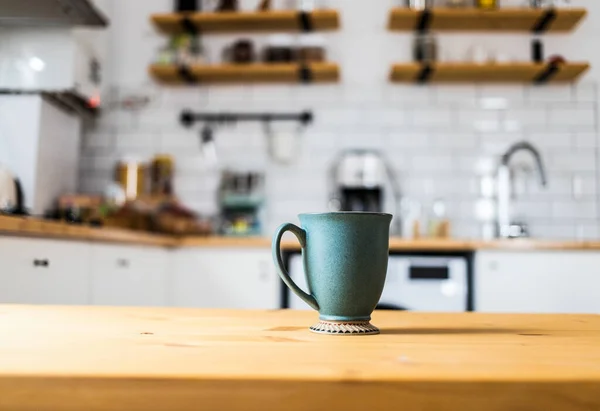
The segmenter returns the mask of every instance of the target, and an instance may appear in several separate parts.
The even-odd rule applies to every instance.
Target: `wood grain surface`
[[[268,11],[209,12],[155,14],[151,16],[152,23],[163,32],[172,34],[184,31],[183,19],[187,16],[200,33],[269,32],[293,31],[291,32],[303,31],[298,11],[290,10],[275,10]],[[322,31],[335,30],[340,27],[340,18],[337,10],[316,10],[306,13],[314,31]]]
[[[251,83],[255,82],[266,83],[296,83],[300,82],[299,74],[301,66],[296,63],[252,63],[249,64],[193,65],[189,67],[190,72],[200,83]],[[338,65],[334,63],[322,62],[324,63],[310,63],[306,66],[311,70],[313,82],[337,82],[340,77],[340,70]],[[149,73],[158,81],[169,84],[182,84],[186,81],[180,76],[179,67],[175,65],[154,64],[149,67]]]
[[[156,246],[162,247],[237,248],[271,248],[271,241],[270,237],[226,237],[218,236],[198,237],[194,236],[184,237],[173,237],[165,235],[159,235],[137,231],[108,228],[94,228],[29,218],[0,216],[0,235],[26,236],[55,239]],[[492,241],[443,238],[404,239],[394,237],[390,239],[390,252],[417,251],[466,251],[489,250],[530,251],[538,250],[563,251],[600,251],[600,241],[559,241],[532,239],[492,240]],[[282,242],[282,250],[299,250],[299,243],[294,238]]]
[[[542,410],[587,411],[600,409],[600,316],[580,315],[538,315],[436,314],[397,312],[375,312],[372,321],[383,330],[379,336],[327,336],[310,333],[306,328],[318,319],[316,313],[284,310],[260,311],[86,307],[0,306],[0,411],[60,411],[259,410],[273,409],[298,410],[418,410],[425,411],[454,410],[469,411]]]
[[[503,7],[495,10],[483,10],[475,8],[436,8],[432,9],[431,29],[437,31],[476,32],[531,32],[547,10],[530,8],[513,8]],[[555,9],[556,15],[548,26],[548,32],[567,32],[575,29],[588,12],[584,9],[576,8]],[[422,11],[405,8],[395,8],[390,13],[388,25],[389,30],[406,31],[414,31]]]
[[[435,83],[531,83],[543,72],[547,69],[547,65],[525,62],[493,63],[480,64],[476,63],[442,62],[431,65],[433,70],[429,81]],[[590,66],[588,63],[569,62],[559,66],[558,70],[548,81],[552,83],[571,82],[576,80],[588,70]],[[421,70],[421,65],[416,63],[393,64],[390,74],[390,81],[395,82],[412,83],[416,82]]]
[[[142,245],[147,245],[169,247],[175,246],[178,242],[174,237],[124,229],[110,228],[94,228],[89,226],[69,224],[61,222],[42,220],[34,218],[30,218],[7,216],[0,216],[0,235],[10,235],[40,237],[53,239],[70,240],[75,240]]]

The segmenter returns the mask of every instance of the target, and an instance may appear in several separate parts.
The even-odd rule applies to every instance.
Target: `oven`
[[[473,252],[397,252],[390,252],[385,286],[377,309],[426,311],[441,312],[456,312],[473,311]],[[308,290],[302,263],[302,257],[300,251],[287,251],[284,256],[291,277],[301,289]],[[282,292],[281,307],[295,309],[310,309],[307,304],[300,299],[282,284]]]

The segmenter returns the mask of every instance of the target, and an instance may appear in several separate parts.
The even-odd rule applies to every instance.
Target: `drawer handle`
[[[121,268],[125,268],[129,267],[129,262],[128,260],[123,258],[119,258],[118,260],[117,258],[117,266]]]
[[[49,260],[47,259],[34,259],[33,264],[36,267],[49,267]]]

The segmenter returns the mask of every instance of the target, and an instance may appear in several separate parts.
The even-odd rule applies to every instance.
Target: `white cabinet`
[[[175,251],[175,269],[172,274],[172,305],[187,307],[257,309],[273,309],[279,307],[280,299],[280,282],[273,265],[270,251],[266,249],[249,249],[235,248],[201,249],[200,248]]]
[[[90,279],[89,272],[90,244],[77,242],[4,237],[0,239],[0,303],[47,304],[89,304]]]
[[[549,251],[515,252],[491,251],[484,251],[476,253],[475,278],[475,311],[491,312],[540,313],[600,313],[600,253],[594,252]]]
[[[99,305],[132,306],[167,306],[167,274],[170,251],[163,248],[93,244],[91,254],[92,304]]]

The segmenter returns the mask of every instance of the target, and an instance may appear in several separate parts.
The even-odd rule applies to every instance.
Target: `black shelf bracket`
[[[196,84],[199,82],[197,77],[190,71],[189,67],[188,67],[184,65],[180,65],[178,68],[178,73],[179,77],[187,83],[190,84]]]
[[[548,30],[549,27],[552,23],[557,17],[557,12],[553,7],[549,7],[551,8],[546,9],[540,18],[535,24],[532,30],[534,34],[541,34]]]
[[[554,77],[560,70],[560,63],[555,62],[551,62],[545,67],[543,71],[534,78],[533,82],[537,85],[541,85],[546,83]]]
[[[314,75],[313,72],[309,66],[305,65],[300,65],[298,73],[300,82],[305,84],[312,83],[314,79]]]
[[[418,17],[417,22],[415,29],[418,33],[426,33],[430,28],[432,17],[432,13],[430,9],[425,9],[420,12]]]
[[[303,125],[309,125],[314,119],[313,111],[305,111],[297,113],[239,113],[231,112],[213,113],[193,112],[190,110],[184,110],[180,115],[180,123],[186,127],[191,127],[197,122],[201,122],[217,124],[229,124],[241,122],[250,122],[255,121],[269,123],[275,121],[291,121],[298,122]]]
[[[300,11],[298,14],[298,19],[301,31],[304,32],[312,32],[314,29],[314,27],[310,13],[309,13],[305,11]]]
[[[434,71],[433,65],[429,64],[425,64],[421,66],[421,70],[417,76],[416,78],[416,82],[420,84],[423,84],[428,83]]]
[[[191,20],[189,15],[185,14],[182,18],[180,23],[184,32],[185,32],[194,36],[199,34],[199,30]]]

